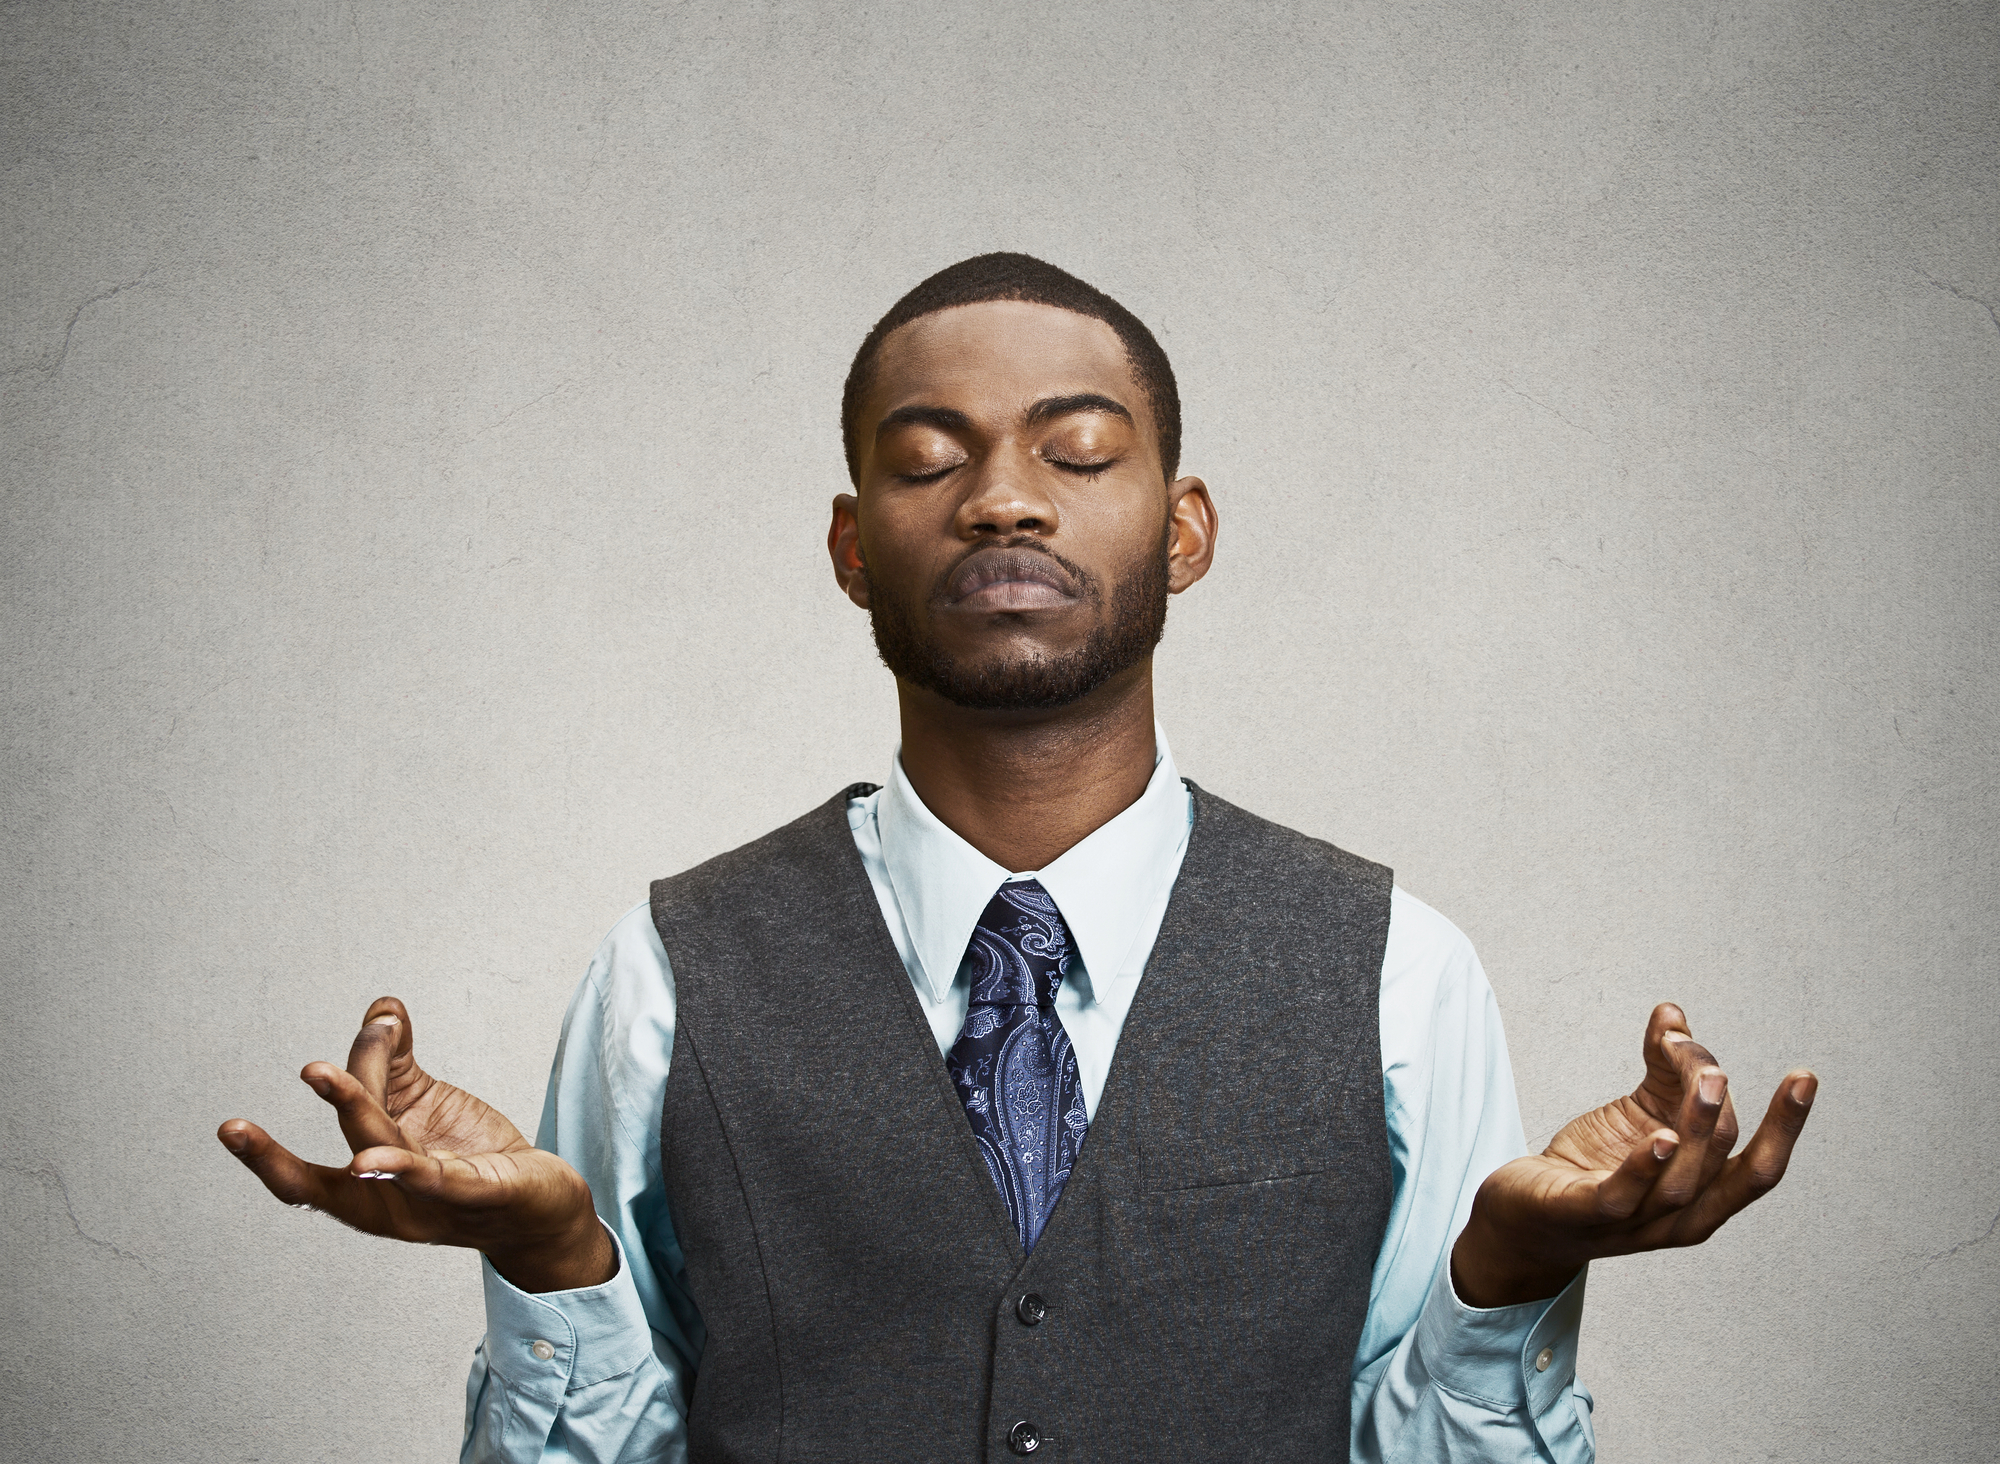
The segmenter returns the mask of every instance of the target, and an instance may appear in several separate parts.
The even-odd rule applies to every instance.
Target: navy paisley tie
[[[969,946],[970,1004],[962,1031],[947,1056],[948,1069],[962,1099],[982,1155],[1013,1220],[1024,1251],[1031,1251],[1055,1206],[1081,1147],[1088,1121],[1071,1044],[1054,1010],[1055,995],[1073,956],[1068,931],[1058,907],[1037,880],[1003,884],[978,920]]]

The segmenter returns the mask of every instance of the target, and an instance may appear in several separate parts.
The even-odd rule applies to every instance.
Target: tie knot
[[[1035,879],[1003,884],[982,913],[968,949],[971,1003],[977,1005],[1051,1007],[1072,955],[1066,925],[1054,900]]]

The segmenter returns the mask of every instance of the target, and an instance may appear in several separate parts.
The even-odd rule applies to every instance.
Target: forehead
[[[901,326],[882,341],[867,406],[865,431],[886,412],[917,402],[951,406],[972,413],[1011,413],[1047,397],[1094,391],[1127,406],[1141,422],[1147,420],[1147,405],[1119,337],[1105,321],[1049,305],[1016,301],[988,301],[936,311]]]

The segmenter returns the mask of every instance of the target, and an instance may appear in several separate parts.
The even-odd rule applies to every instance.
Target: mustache
[[[1098,583],[1090,573],[1031,535],[1016,535],[1005,541],[989,541],[970,546],[939,576],[928,598],[934,605],[952,604],[988,585],[1013,580],[1040,581],[1073,598],[1101,599]]]

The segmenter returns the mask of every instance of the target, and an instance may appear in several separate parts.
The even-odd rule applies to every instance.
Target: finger
[[[1642,1206],[1642,1213],[1651,1217],[1686,1205],[1703,1189],[1708,1150],[1722,1115],[1727,1094],[1727,1077],[1712,1061],[1697,1068],[1686,1083],[1674,1127],[1680,1138],[1680,1145]]]
[[[1684,1090],[1702,1069],[1718,1065],[1714,1055],[1685,1031],[1669,1030],[1661,1033],[1659,1069],[1677,1091]],[[1649,1078],[1655,1069],[1649,1065]]]
[[[1733,1103],[1733,1093],[1725,1087],[1723,1102],[1712,1134],[1702,1156],[1700,1187],[1704,1189],[1718,1177],[1734,1149],[1740,1134],[1739,1122]]]
[[[513,1184],[464,1157],[417,1153],[397,1146],[382,1146],[357,1152],[353,1165],[357,1178],[393,1182],[397,1190],[411,1200],[430,1201],[460,1213],[462,1219],[470,1212],[502,1207],[519,1200],[517,1175]]]
[[[1678,1137],[1670,1130],[1660,1129],[1646,1136],[1634,1146],[1617,1169],[1605,1176],[1596,1189],[1596,1220],[1600,1223],[1614,1223],[1628,1219],[1636,1214],[1679,1147]]]
[[[1705,1075],[1722,1070],[1712,1052],[1685,1031],[1685,1014],[1670,1003],[1655,1010],[1655,1020],[1662,1023],[1660,1035],[1664,1057],[1672,1064],[1678,1086],[1675,1100],[1684,1111],[1689,1093],[1714,1079]],[[1697,1193],[1715,1179],[1734,1148],[1740,1129],[1725,1077],[1720,1110],[1698,1153],[1689,1156],[1700,1161],[1693,1192]],[[1682,1133],[1688,1133],[1679,1111],[1675,1118],[1683,1122]],[[1673,1023],[1677,1017],[1682,1025],[1677,1028]]]
[[[393,1010],[384,1006],[394,998],[383,998],[372,1004],[351,1047],[346,1066],[375,1102],[387,1110],[387,1087],[391,1062],[400,1048],[407,1050],[408,1028],[398,1002]]]
[[[302,1161],[275,1141],[259,1127],[242,1119],[225,1121],[218,1129],[218,1138],[259,1180],[276,1198],[289,1205],[329,1209],[330,1179],[342,1173]]]
[[[1695,1073],[1716,1061],[1706,1048],[1692,1039],[1683,1010],[1671,1002],[1656,1006],[1649,1021],[1644,1048],[1646,1075],[1632,1097],[1653,1119],[1664,1124],[1676,1122],[1682,1098]]]
[[[354,1075],[327,1062],[314,1062],[301,1071],[300,1078],[335,1109],[340,1127],[352,1152],[378,1145],[403,1145],[407,1142],[399,1127]]]
[[[1729,1218],[1773,1189],[1785,1175],[1794,1146],[1804,1127],[1817,1094],[1818,1079],[1809,1069],[1788,1074],[1775,1092],[1763,1121],[1742,1153],[1728,1162],[1718,1179],[1703,1192],[1680,1226],[1682,1243],[1696,1243],[1706,1239]]]
[[[251,1123],[233,1119],[220,1127],[217,1135],[274,1196],[286,1204],[320,1211],[351,1227],[370,1234],[408,1240],[435,1240],[434,1226],[410,1206],[396,1188],[349,1172],[300,1160]],[[367,1152],[379,1156],[387,1151],[378,1148]]]

